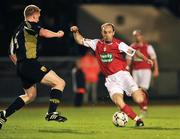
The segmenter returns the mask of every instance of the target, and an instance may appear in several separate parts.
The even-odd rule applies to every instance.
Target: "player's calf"
[[[147,91],[142,89],[142,94],[144,98],[143,102],[139,104],[141,111],[140,118],[143,118],[147,116],[148,104],[148,102],[149,100]]]

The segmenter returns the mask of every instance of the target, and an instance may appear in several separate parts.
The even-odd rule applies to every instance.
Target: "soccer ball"
[[[115,112],[112,118],[113,124],[118,127],[123,127],[127,124],[128,120],[128,116],[123,112]]]

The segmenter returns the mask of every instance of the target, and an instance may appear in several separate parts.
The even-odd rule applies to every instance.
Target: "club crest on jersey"
[[[107,47],[109,46],[105,45],[103,49],[104,52],[107,51]]]
[[[43,66],[39,69],[42,70],[40,71],[47,72],[47,68],[44,66]]]

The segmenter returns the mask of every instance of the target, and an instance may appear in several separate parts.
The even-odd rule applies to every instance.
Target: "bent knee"
[[[126,105],[124,101],[119,102],[121,101],[117,101],[115,104],[121,109],[123,109],[125,105]]]
[[[62,78],[57,84],[57,86],[59,86],[63,88],[65,87],[66,83]]]
[[[35,94],[24,94],[26,95],[22,95],[21,97],[26,104],[27,104],[35,100],[36,96]]]
[[[31,102],[35,100],[36,96],[35,94],[28,94],[27,96],[29,101]]]
[[[135,98],[136,103],[143,103],[144,101],[144,97],[142,95]]]
[[[64,80],[61,80],[60,82],[61,86],[65,87],[66,83]]]

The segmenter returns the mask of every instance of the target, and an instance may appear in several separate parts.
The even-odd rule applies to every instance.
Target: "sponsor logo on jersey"
[[[113,55],[110,53],[106,54],[100,54],[101,61],[104,63],[108,63],[112,61],[113,59]]]
[[[134,61],[137,62],[142,62],[144,60],[140,58],[134,58]]]

